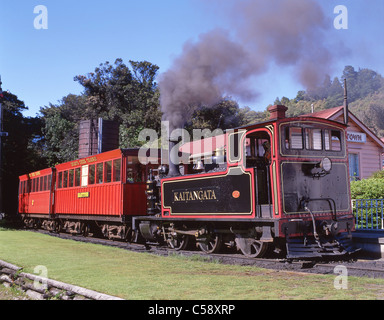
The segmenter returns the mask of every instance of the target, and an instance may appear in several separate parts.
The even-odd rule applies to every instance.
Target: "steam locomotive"
[[[194,245],[205,253],[214,253],[225,247],[236,249],[246,256],[258,258],[272,250],[288,259],[342,256],[356,252],[351,240],[354,229],[354,218],[351,207],[346,135],[346,124],[308,116],[285,118],[286,106],[273,106],[268,109],[271,115],[269,121],[230,130],[219,135],[178,145],[171,144],[169,149],[184,155],[186,160],[181,164],[170,162],[168,166],[159,166],[161,156],[156,153],[143,164],[139,160],[139,149],[118,149],[21,176],[19,190],[19,212],[27,228],[41,228],[54,232],[64,232],[87,235],[101,235],[111,239],[166,245],[176,250],[184,250]]]

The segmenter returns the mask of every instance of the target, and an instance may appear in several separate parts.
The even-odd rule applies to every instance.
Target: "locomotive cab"
[[[270,169],[271,161],[271,139],[269,134],[264,130],[259,130],[251,133],[246,136],[244,147],[245,159],[245,167],[248,169],[253,169],[254,178],[255,182],[254,186],[256,209],[257,211],[256,216],[263,217],[272,217],[272,201]]]
[[[340,254],[354,251],[351,239],[351,233],[354,229],[354,220],[351,209],[351,203],[345,135],[345,128],[343,124],[318,119],[304,118],[286,123],[282,122],[279,126],[280,144],[280,157],[281,213],[280,231],[286,237],[288,256],[294,257],[298,256],[311,257]]]

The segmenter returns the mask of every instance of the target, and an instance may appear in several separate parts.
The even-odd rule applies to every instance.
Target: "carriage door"
[[[269,171],[271,160],[271,139],[268,133],[263,130],[253,132],[247,135],[245,143],[246,161],[246,168],[253,168],[255,180],[255,192],[256,212],[256,216],[260,218],[269,218],[273,217],[270,170]]]

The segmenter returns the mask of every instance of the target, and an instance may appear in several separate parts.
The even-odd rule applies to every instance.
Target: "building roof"
[[[343,106],[339,107],[336,107],[329,109],[324,110],[308,114],[302,115],[300,116],[304,117],[308,117],[308,116],[326,119],[331,120],[333,120],[335,115],[339,116],[338,114],[340,111],[342,115],[343,113]]]

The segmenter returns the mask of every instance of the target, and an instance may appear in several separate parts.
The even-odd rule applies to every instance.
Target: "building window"
[[[360,180],[360,176],[359,161],[359,154],[349,154],[349,163],[350,177],[351,181]]]

